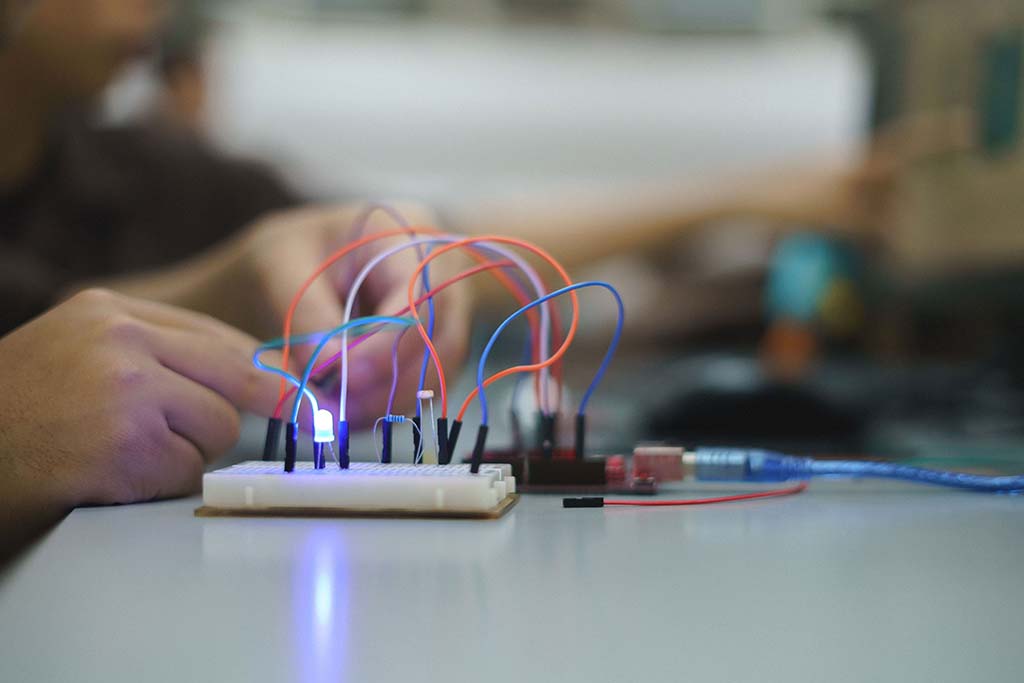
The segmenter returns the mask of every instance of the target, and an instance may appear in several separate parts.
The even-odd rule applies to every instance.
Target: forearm
[[[313,207],[280,214],[270,214],[237,235],[186,261],[163,269],[86,284],[108,288],[135,297],[159,301],[210,315],[258,337],[274,336],[279,333],[284,314],[299,285],[330,255],[350,242],[355,221],[365,212],[364,204]],[[436,216],[428,208],[405,202],[389,204],[412,227],[436,227]],[[361,238],[383,231],[393,231],[400,226],[388,213],[374,212],[365,222],[360,233]],[[356,252],[346,260],[349,264],[362,262],[372,250],[368,248]],[[331,305],[339,305],[343,298],[339,291]],[[374,244],[374,249],[383,249],[387,241]],[[338,267],[334,274],[344,274],[344,267]],[[329,283],[332,277],[326,276],[319,281]],[[405,239],[394,235],[392,241]]]
[[[767,171],[682,179],[671,183],[630,190],[623,189],[589,194],[579,194],[559,200],[468,206],[450,212],[458,230],[471,234],[503,234],[518,237],[544,248],[570,269],[622,253],[655,248],[682,238],[715,221],[734,217],[755,217],[763,220],[769,229],[782,229],[786,226],[856,228],[866,220],[854,164],[824,160],[817,163]]]
[[[246,304],[252,297],[252,289],[256,284],[251,277],[245,277],[249,269],[243,268],[238,257],[238,237],[225,242],[184,261],[157,269],[76,283],[63,294],[68,297],[87,288],[98,287],[111,290],[127,296],[154,301],[210,315],[238,328],[259,335],[269,332],[261,323],[259,313]]]
[[[459,231],[469,234],[499,234],[517,237],[543,248],[569,268],[593,262],[622,252],[651,246],[722,215],[725,204],[717,194],[696,189],[683,190],[668,188],[594,195],[580,194],[554,202],[518,202],[509,205],[495,203],[466,207],[452,211],[451,215]]]

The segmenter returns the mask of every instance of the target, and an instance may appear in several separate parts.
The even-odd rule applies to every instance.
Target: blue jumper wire
[[[581,399],[578,414],[583,415],[588,402],[606,372],[620,340],[624,323],[624,306],[620,296],[613,286],[606,282],[598,281],[587,281],[567,286],[539,298],[517,310],[502,322],[494,332],[482,352],[477,371],[477,386],[479,397],[482,425],[488,425],[488,406],[484,386],[484,374],[486,361],[497,339],[505,328],[514,320],[527,311],[555,298],[579,289],[597,287],[603,288],[609,291],[616,301],[618,312],[618,319],[611,341],[594,378]]]

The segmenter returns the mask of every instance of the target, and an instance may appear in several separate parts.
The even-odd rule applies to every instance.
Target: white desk
[[[0,582],[0,681],[240,681],[551,681],[572,682],[687,681],[1019,681],[1024,664],[1021,636],[1024,619],[1024,500],[881,483],[822,484],[800,497],[688,509],[562,509],[556,497],[527,497],[507,518],[494,522],[443,521],[198,519],[191,515],[197,499],[74,512]]]

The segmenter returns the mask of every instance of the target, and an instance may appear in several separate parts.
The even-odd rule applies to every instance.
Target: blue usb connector
[[[798,479],[806,479],[811,477],[810,458],[788,456],[764,450],[725,448],[700,448],[695,451],[684,453],[684,463],[697,479],[707,481],[729,481],[780,482]]]

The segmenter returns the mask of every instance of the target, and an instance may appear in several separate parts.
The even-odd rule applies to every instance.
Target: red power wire
[[[808,485],[805,481],[791,487],[751,493],[705,498],[673,500],[632,500],[628,499],[604,500],[604,506],[616,505],[621,506],[645,506],[649,507],[701,505],[731,502],[792,495],[798,494],[806,490]]]

